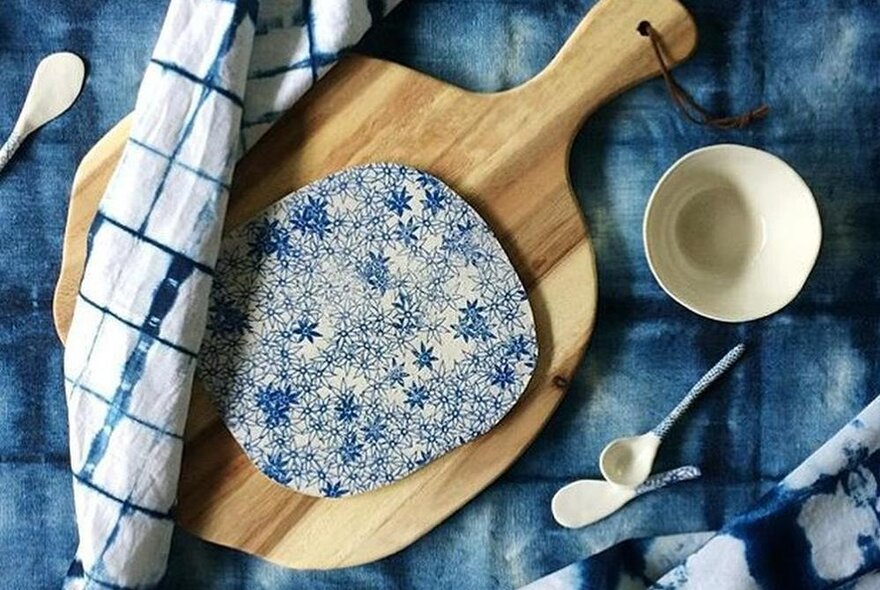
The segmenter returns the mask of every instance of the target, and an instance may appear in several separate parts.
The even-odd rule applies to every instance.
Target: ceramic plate
[[[427,173],[396,164],[373,164],[341,171],[288,196],[227,236],[221,247],[199,372],[230,431],[261,471],[279,483],[306,494],[335,497],[369,490],[403,477],[450,450],[486,432],[508,412],[525,389],[535,365],[537,352],[534,321],[523,287],[502,248],[478,214],[446,185]]]

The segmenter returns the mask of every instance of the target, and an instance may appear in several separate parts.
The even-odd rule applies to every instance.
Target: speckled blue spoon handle
[[[4,144],[0,148],[0,171],[2,171],[20,146],[24,138],[24,136],[15,131],[13,132]]]
[[[734,364],[739,360],[745,349],[744,344],[739,344],[731,350],[696,383],[689,392],[669,414],[651,431],[662,440],[666,434],[678,419],[711,384],[721,376]]]
[[[687,465],[654,475],[650,477],[643,483],[635,488],[635,496],[658,490],[672,484],[699,478],[702,474],[700,469],[696,466],[691,465]]]

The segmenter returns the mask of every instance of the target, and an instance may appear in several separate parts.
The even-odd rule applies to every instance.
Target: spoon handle
[[[2,171],[20,146],[25,136],[21,134],[16,130],[14,130],[5,143],[0,148],[0,171]]]
[[[732,365],[736,363],[742,355],[745,349],[744,345],[740,343],[731,350],[696,383],[689,392],[669,414],[651,432],[662,440],[669,430],[683,413],[688,409],[702,392],[729,369]]]
[[[655,491],[675,483],[692,480],[698,478],[702,475],[701,471],[697,466],[687,465],[651,476],[634,490],[636,496]]]

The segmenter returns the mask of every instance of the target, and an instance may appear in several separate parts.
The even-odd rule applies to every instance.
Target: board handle
[[[660,74],[660,68],[649,38],[638,32],[640,22],[647,21],[659,33],[667,63],[671,67],[686,59],[695,49],[697,38],[697,30],[692,17],[677,0],[599,0],[579,24],[553,60],[537,76],[509,93],[533,95],[521,104],[540,104],[544,108],[555,111],[553,119],[559,125],[575,132],[587,116],[612,97],[643,80]]]

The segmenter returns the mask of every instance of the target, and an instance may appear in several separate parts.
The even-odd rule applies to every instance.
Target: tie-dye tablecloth
[[[689,126],[672,111],[660,80],[636,88],[601,110],[587,124],[572,150],[571,176],[592,231],[600,275],[599,317],[589,351],[566,399],[535,444],[502,478],[426,537],[399,554],[367,566],[328,572],[297,572],[175,532],[166,588],[506,588],[522,586],[627,538],[718,529],[752,505],[855,416],[880,392],[880,291],[877,280],[880,263],[880,166],[878,13],[875,0],[828,3],[817,0],[687,0],[701,32],[698,52],[677,74],[702,99],[720,111],[737,111],[766,100],[773,110],[768,120],[747,131],[723,134]],[[168,2],[8,0],[0,24],[0,129],[10,129],[34,66],[42,55],[65,47],[90,59],[89,81],[75,109],[28,141],[0,178],[0,218],[6,233],[0,243],[0,393],[0,563],[10,588],[56,588],[76,547],[60,352],[51,321],[51,296],[58,267],[67,193],[77,161],[114,122],[130,111]],[[735,141],[770,149],[799,169],[816,194],[825,230],[822,253],[803,294],[781,314],[748,325],[732,326],[699,319],[671,302],[652,280],[641,250],[641,217],[650,189],[663,170],[685,151],[717,141]],[[592,1],[406,0],[360,45],[364,49],[475,90],[508,88],[536,73],[551,57]],[[637,500],[607,520],[577,532],[559,528],[548,513],[552,492],[571,479],[599,476],[595,458],[605,441],[621,434],[650,428],[719,355],[741,339],[751,350],[732,377],[708,394],[673,431],[660,453],[658,469],[698,463],[705,477]]]

